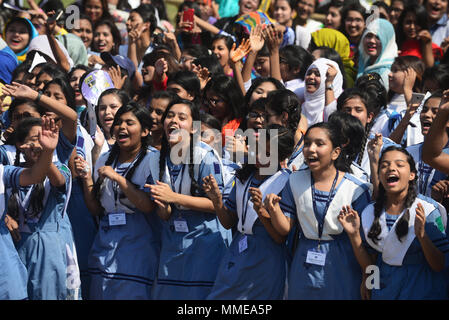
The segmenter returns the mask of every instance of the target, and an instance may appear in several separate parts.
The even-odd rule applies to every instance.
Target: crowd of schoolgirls
[[[0,300],[189,300],[382,299],[449,299],[449,241],[447,224],[449,200],[449,5],[447,0],[332,1],[320,0],[184,0],[172,18],[163,0],[85,0],[67,4],[58,0],[2,0],[0,12],[0,217]]]

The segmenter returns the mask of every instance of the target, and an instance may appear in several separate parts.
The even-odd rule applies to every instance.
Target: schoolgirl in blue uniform
[[[445,179],[446,176],[441,172],[433,168],[422,160],[422,156],[423,143],[424,142],[407,147],[407,151],[411,154],[416,164],[418,179],[418,192],[423,195],[431,197],[432,186],[436,184],[439,181]],[[425,139],[434,120],[438,111],[442,96],[441,90],[434,93],[424,102],[423,107],[420,113],[421,132]],[[449,153],[447,147],[442,151]]]
[[[447,214],[444,208],[440,204],[429,198],[417,193],[417,171],[412,157],[404,148],[391,146],[384,151],[379,161],[379,192],[375,202],[368,205],[359,216],[354,208],[347,207],[342,209],[339,220],[350,238],[354,251],[363,270],[373,264],[378,265],[380,277],[378,287],[374,287],[370,294],[366,282],[362,286],[365,298],[384,300],[391,299],[447,299],[447,284],[444,278],[443,270],[447,265],[449,254],[449,242],[444,230],[447,222]]]
[[[340,157],[341,150],[340,131],[331,124],[327,123],[317,123],[307,130],[304,141],[304,154],[305,162],[308,166],[292,173],[280,196],[273,194],[267,195],[264,204],[270,214],[272,224],[281,235],[287,235],[297,219],[300,231],[294,256],[289,269],[288,286],[288,299],[360,299],[361,271],[353,252],[349,240],[336,218],[345,204],[360,209],[365,207],[370,202],[370,192],[369,185],[362,182],[347,172],[349,165]]]
[[[22,187],[18,184],[10,184],[7,189],[8,199],[7,213],[19,223],[20,238],[16,245],[18,253],[28,272],[28,297],[33,300],[48,299],[78,299],[80,281],[76,258],[76,252],[73,246],[73,238],[68,240],[63,217],[68,198],[70,179],[70,172],[68,168],[59,163],[53,163],[49,160],[44,171],[47,177],[43,182],[29,187]],[[42,120],[37,118],[29,118],[23,120],[13,134],[17,149],[21,151],[16,153],[16,166],[22,165],[26,167],[31,167],[40,161],[39,155],[47,151],[39,139],[39,135],[43,135],[45,130],[41,132]],[[4,172],[5,178],[14,181],[14,172]],[[58,133],[53,120],[51,120],[53,136]],[[25,160],[25,164],[20,164],[19,160],[22,152]],[[46,119],[46,127],[50,120]],[[52,139],[57,141],[57,137]]]
[[[193,140],[193,121],[197,121],[200,117],[198,108],[194,102],[177,99],[168,105],[163,117],[164,133],[160,154],[154,153],[158,158],[159,167],[155,175],[152,169],[149,181],[152,199],[158,206],[158,214],[163,220],[160,258],[157,282],[154,288],[154,299],[205,299],[212,289],[220,262],[230,241],[231,234],[221,226],[215,213],[212,202],[201,189],[203,178],[212,174],[221,190],[223,186],[222,170],[219,159],[212,148],[202,142]]]
[[[150,299],[153,282],[156,276],[159,253],[159,231],[160,227],[156,215],[152,213],[154,207],[143,188],[149,174],[150,166],[149,136],[151,123],[148,110],[131,101],[119,109],[115,115],[112,131],[116,142],[110,151],[102,155],[96,162],[93,180],[85,160],[79,157],[75,161],[75,167],[83,181],[84,196],[89,210],[92,214],[101,217],[99,228],[89,255],[88,265],[91,276],[90,299]]]
[[[291,153],[293,146],[293,135],[290,130],[279,126],[271,126],[267,129],[278,129],[276,134],[263,130],[258,132],[267,136],[261,141],[266,141],[266,149],[258,152],[266,152],[273,155],[270,145],[277,144],[278,152],[277,156],[278,167],[273,168],[270,175],[263,172],[270,164],[261,165],[258,158],[255,164],[246,164],[237,172],[232,189],[228,197],[224,199],[213,176],[205,177],[203,187],[213,202],[216,211],[221,223],[226,229],[237,228],[232,242],[221,263],[216,280],[208,299],[248,300],[261,299],[266,300],[283,299],[286,274],[285,237],[281,237],[274,229],[267,213],[263,207],[263,200],[267,193],[280,193],[288,179],[291,172],[287,169],[280,169],[280,165]]]

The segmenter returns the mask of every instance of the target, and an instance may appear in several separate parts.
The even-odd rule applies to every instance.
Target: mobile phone
[[[417,105],[421,104],[421,103],[425,97],[425,94],[419,93],[412,93],[412,96],[410,104],[414,105],[419,104]]]
[[[192,26],[186,29],[189,31],[191,31],[193,29],[194,17],[194,9],[193,9],[190,8],[183,11],[183,18],[182,18],[184,22],[188,22],[192,23]]]

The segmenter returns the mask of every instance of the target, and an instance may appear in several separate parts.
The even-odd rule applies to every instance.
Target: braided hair
[[[387,152],[394,151],[399,151],[406,155],[408,164],[409,164],[411,173],[412,172],[416,174],[414,180],[410,181],[408,187],[407,195],[405,199],[404,207],[406,211],[397,223],[395,231],[399,241],[408,234],[408,226],[410,217],[409,210],[416,198],[418,193],[417,188],[417,172],[413,158],[404,147],[389,146],[382,154],[378,163],[380,163]],[[378,236],[381,234],[380,216],[385,206],[386,198],[384,186],[380,182],[378,194],[374,207],[374,220],[367,236],[375,243],[379,240]]]
[[[183,99],[177,97],[168,105],[162,117],[161,123],[164,123],[171,108],[175,105],[180,104],[188,106],[190,110],[192,119],[194,121],[200,121],[200,113],[198,105],[194,102]],[[194,145],[195,143],[193,134],[190,134],[189,145],[188,166],[188,170],[189,176],[191,180],[191,186],[190,191],[191,195],[195,195],[201,190],[200,186],[196,180],[194,176],[194,168],[193,157]],[[159,181],[162,181],[165,171],[167,158],[170,154],[170,146],[167,139],[165,132],[164,133],[161,143],[160,157],[159,162]]]
[[[130,112],[137,118],[141,126],[143,132],[146,128],[150,133],[151,123],[149,110],[133,101],[119,108],[115,115],[111,130],[111,134],[114,128],[120,124],[120,119],[123,114]],[[150,144],[150,136],[149,134],[141,138],[141,147],[136,159],[131,167],[125,176],[128,181],[131,181],[135,171],[145,157],[147,152],[148,147]],[[117,161],[120,153],[120,147],[116,141],[111,149],[104,166],[110,166]],[[104,179],[99,179],[94,183],[93,191],[96,199],[100,200],[100,189],[103,183]]]
[[[19,123],[11,138],[15,145],[20,145],[24,143],[32,127],[42,127],[42,119],[29,117],[22,120]],[[29,210],[26,211],[27,218],[35,218],[42,211],[44,206],[43,202],[45,191],[43,182],[36,184],[30,196]],[[19,217],[19,209],[18,205],[19,197],[19,190],[14,189],[7,203],[7,211],[10,216],[17,221]],[[21,152],[19,148],[17,148],[14,166],[19,167],[21,166],[20,159]]]

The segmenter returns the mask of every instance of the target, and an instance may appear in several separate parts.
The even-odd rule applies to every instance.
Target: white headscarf
[[[319,87],[315,92],[309,93],[305,88],[304,95],[305,101],[302,106],[302,113],[307,119],[309,126],[319,122],[325,121],[324,111],[325,107],[325,82],[326,74],[330,64],[338,71],[333,81],[333,87],[335,99],[339,97],[343,90],[343,77],[341,72],[337,63],[331,60],[324,58],[319,58],[312,63],[307,70],[306,76],[310,70],[314,68],[318,69],[321,79]],[[336,103],[335,100],[332,104]],[[326,108],[330,107],[329,104]]]

